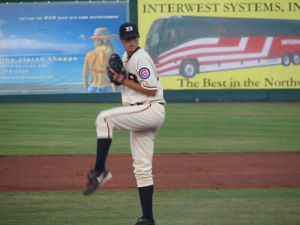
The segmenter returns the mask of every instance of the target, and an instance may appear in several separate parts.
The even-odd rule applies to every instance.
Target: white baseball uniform
[[[126,86],[122,86],[122,101],[124,106],[118,107],[101,112],[98,116],[96,122],[97,134],[98,138],[112,138],[114,129],[121,130],[130,130],[130,143],[133,161],[134,172],[138,187],[143,187],[153,185],[152,166],[152,162],[154,147],[154,139],[157,132],[161,126],[165,117],[165,111],[164,107],[165,101],[163,97],[163,90],[159,80],[155,66],[150,56],[143,49],[138,48],[128,60],[126,52],[123,56],[123,61],[125,69],[127,73],[127,78],[136,82],[140,83],[143,88],[157,91],[155,96],[148,96],[132,89]]]

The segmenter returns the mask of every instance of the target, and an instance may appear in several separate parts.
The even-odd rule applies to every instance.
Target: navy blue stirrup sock
[[[152,185],[144,187],[139,187],[138,189],[140,198],[141,208],[142,206],[143,217],[145,217],[153,221],[153,216],[152,203],[154,188],[154,186]]]
[[[103,171],[105,168],[105,164],[108,153],[112,140],[113,139],[108,138],[106,139],[101,138],[97,139],[97,153],[95,166],[94,170],[101,171]]]

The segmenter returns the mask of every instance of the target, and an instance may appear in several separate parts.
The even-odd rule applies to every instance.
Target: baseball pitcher
[[[96,120],[97,142],[97,153],[95,167],[88,175],[88,181],[83,193],[85,195],[91,194],[98,188],[111,179],[112,175],[106,167],[105,163],[112,140],[114,130],[126,130],[130,131],[130,144],[133,161],[133,166],[139,194],[142,211],[142,215],[135,224],[138,225],[156,225],[153,217],[152,202],[154,189],[152,171],[152,161],[154,149],[154,141],[156,133],[162,125],[165,117],[165,101],[163,95],[163,90],[159,80],[155,66],[148,53],[138,46],[138,42],[140,36],[136,25],[132,23],[126,23],[121,25],[119,30],[121,42],[125,48],[125,52],[122,59],[116,54],[112,54],[109,59],[106,68],[110,81],[116,85],[122,85],[122,98],[123,106],[107,110],[100,112]]]

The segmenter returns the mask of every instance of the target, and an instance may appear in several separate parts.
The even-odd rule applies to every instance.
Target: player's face
[[[127,53],[129,53],[129,54],[134,52],[138,46],[138,44],[139,38],[137,37],[132,37],[134,38],[130,38],[123,40],[121,38],[121,43],[122,43]]]

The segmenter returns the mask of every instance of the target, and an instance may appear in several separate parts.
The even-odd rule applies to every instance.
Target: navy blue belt
[[[146,103],[136,103],[134,104],[129,104],[132,106],[138,105],[142,105]],[[161,102],[157,104],[160,104],[164,106],[166,104],[162,102]]]

